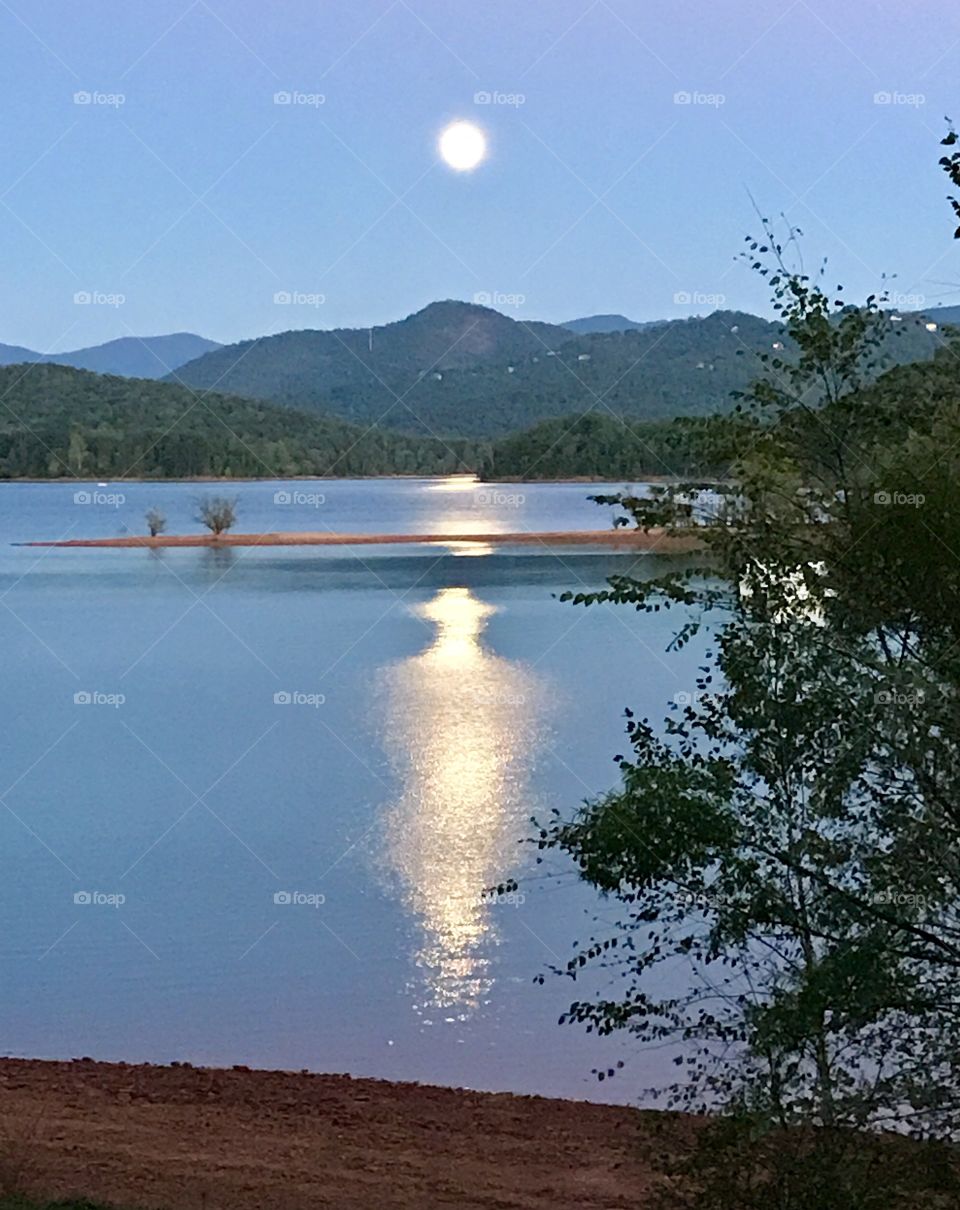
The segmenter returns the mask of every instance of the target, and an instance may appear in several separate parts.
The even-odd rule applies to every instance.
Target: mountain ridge
[[[426,435],[488,439],[546,420],[599,407],[638,421],[702,415],[729,409],[734,391],[742,391],[763,371],[762,356],[783,345],[781,324],[745,312],[720,311],[621,330],[577,333],[564,326],[515,320],[487,307],[449,300],[433,303],[403,320],[369,329],[299,330],[225,346],[181,367],[168,378],[196,389],[216,389],[308,410],[320,410],[352,422]],[[941,333],[926,330],[919,316],[906,314],[890,351],[892,361],[925,360],[943,343]]]
[[[586,334],[618,331],[637,330],[671,321],[665,319],[649,321],[634,321],[621,314],[597,314],[565,321],[562,326],[579,334]]]
[[[725,311],[611,329],[623,316],[587,317],[594,330],[578,332],[562,325],[519,320],[486,306],[444,299],[391,323],[365,328],[290,330],[222,346],[187,333],[138,340],[129,337],[72,353],[42,355],[14,346],[0,346],[0,361],[70,365],[123,376],[164,381],[340,418],[349,423],[419,436],[487,440],[555,418],[598,409],[639,422],[723,412],[762,370],[762,356],[784,344],[780,324],[745,312]],[[943,324],[960,319],[960,307],[941,307],[922,312],[894,313],[897,336],[886,349],[886,364],[928,359],[944,341]],[[191,345],[203,351],[164,375],[162,371]]]
[[[177,332],[156,336],[127,336],[61,353],[41,353],[22,346],[0,344],[0,366],[30,363],[63,365],[104,374],[116,374],[133,378],[160,379],[187,362],[221,347],[219,343],[189,332]]]

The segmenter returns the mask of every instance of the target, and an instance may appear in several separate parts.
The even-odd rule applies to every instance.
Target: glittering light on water
[[[525,833],[531,806],[528,778],[544,704],[544,688],[535,674],[521,664],[495,655],[482,642],[483,629],[496,610],[465,588],[445,588],[418,610],[419,615],[436,627],[435,639],[425,651],[387,670],[385,742],[391,761],[402,778],[403,792],[386,817],[385,867],[416,923],[420,938],[414,953],[424,1007],[456,1010],[461,1017],[476,1011],[488,995],[494,979],[489,952],[498,940],[496,913],[511,909],[489,903],[481,892],[508,877],[517,864],[518,841]]]

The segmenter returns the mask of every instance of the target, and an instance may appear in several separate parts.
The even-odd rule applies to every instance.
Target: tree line
[[[468,470],[490,479],[548,479],[583,478],[635,480],[643,476],[721,473],[727,464],[716,450],[715,430],[724,421],[685,420],[650,422],[628,421],[604,411],[564,416],[494,441],[409,435],[234,396],[199,393],[174,384],[102,375],[55,365],[0,366],[0,478],[277,478],[304,476],[444,475]]]
[[[488,448],[468,441],[449,441],[394,433],[232,396],[196,392],[174,384],[104,375],[57,365],[0,366],[0,478],[183,478],[200,477],[279,478],[293,476],[360,476],[384,474],[448,474],[485,464]]]

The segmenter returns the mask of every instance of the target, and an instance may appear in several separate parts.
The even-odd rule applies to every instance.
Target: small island
[[[610,548],[643,550],[655,553],[681,553],[697,549],[700,544],[697,536],[670,534],[663,530],[611,529],[602,530],[529,532],[482,532],[466,534],[427,533],[423,534],[338,533],[326,531],[283,531],[259,533],[212,533],[176,535],[164,533],[153,535],[35,541],[19,544],[34,547],[91,547],[124,548],[259,546],[328,546],[473,543],[484,545],[567,546],[596,545]]]

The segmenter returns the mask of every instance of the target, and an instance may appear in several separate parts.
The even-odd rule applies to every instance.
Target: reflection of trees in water
[[[438,628],[433,644],[423,652],[387,669],[385,681],[386,713],[384,744],[402,784],[402,793],[386,817],[384,862],[399,885],[401,898],[422,929],[423,941],[413,956],[427,988],[426,1004],[467,1013],[480,1005],[493,982],[487,950],[498,940],[492,905],[482,899],[482,889],[502,880],[515,865],[531,808],[528,780],[543,695],[539,679],[526,667],[485,650],[480,639],[487,620],[495,610],[464,588],[445,588],[418,610]]]
[[[236,548],[227,546],[207,546],[202,548],[201,571],[213,580],[218,579],[231,569],[236,562],[238,557]]]

